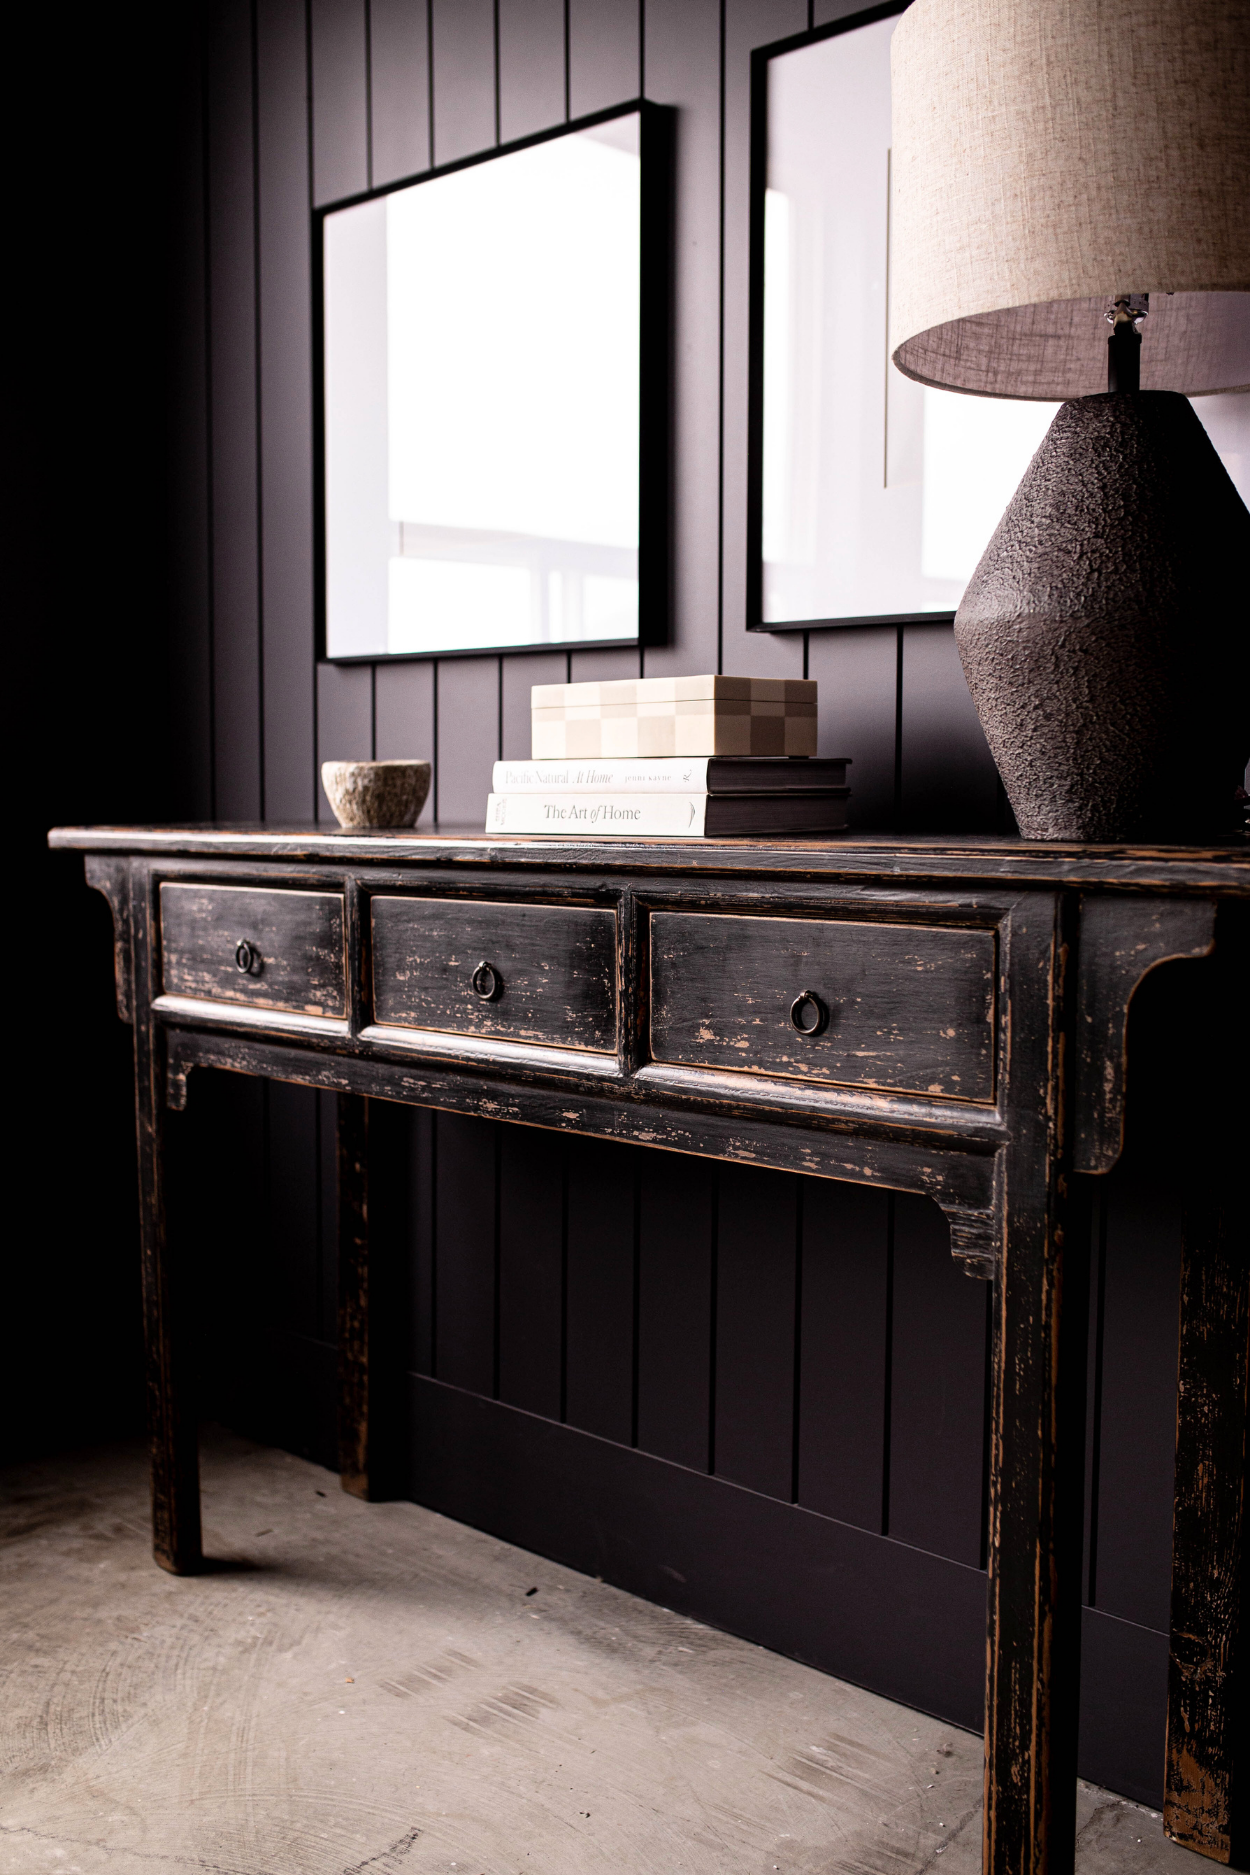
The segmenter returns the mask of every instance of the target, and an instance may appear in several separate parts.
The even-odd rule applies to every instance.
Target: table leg
[[[410,1150],[409,1109],[388,1100],[343,1094],[337,1096],[339,1311],[339,1458],[342,1489],[371,1501],[394,1494],[405,1474],[406,1424],[404,1329],[410,1302],[406,1286]]]
[[[1250,1844],[1250,1533],[1247,1528],[1247,1457],[1250,1440],[1250,1257],[1245,1204],[1218,1168],[1185,1207],[1183,1231],[1173,1561],[1164,1826],[1171,1839],[1220,1863],[1243,1866]]]
[[[150,1451],[154,1557],[171,1574],[193,1574],[202,1564],[197,1421],[185,1394],[186,1348],[179,1332],[176,1284],[168,1240],[165,1194],[165,1074],[159,1039],[145,1011],[135,1019],[136,1104],[148,1434]]]
[[[339,1467],[342,1490],[366,1499],[370,1496],[369,1151],[370,1102],[361,1096],[340,1093],[337,1097],[338,1260],[339,1438]]]
[[[996,1291],[991,1442],[984,1875],[1068,1875],[1074,1863],[1084,1449],[1085,1347],[1088,1322],[1087,1234],[1071,1210],[1058,1177],[1031,1207],[1014,1206]]]

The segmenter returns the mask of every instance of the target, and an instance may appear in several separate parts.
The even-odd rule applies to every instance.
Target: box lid
[[[777,679],[705,674],[671,678],[650,678],[531,686],[531,707],[535,710],[576,706],[585,707],[676,703],[698,701],[762,701],[816,705],[818,685],[815,680]]]

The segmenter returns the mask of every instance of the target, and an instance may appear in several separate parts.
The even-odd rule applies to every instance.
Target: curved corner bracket
[[[1107,894],[1082,896],[1080,922],[1074,1101],[1073,1167],[1077,1173],[1102,1174],[1111,1170],[1123,1148],[1127,1024],[1130,1001],[1146,975],[1162,963],[1204,957],[1214,950],[1217,903],[1214,899],[1175,899],[1126,897]]]
[[[187,1081],[191,1064],[171,1062],[168,1067],[166,1077],[166,1104],[169,1110],[180,1112],[185,1111],[187,1103]]]
[[[85,875],[88,886],[100,892],[109,904],[113,921],[116,1006],[119,1018],[128,1024],[133,1022],[133,1000],[131,990],[131,965],[129,865],[126,856],[89,854],[85,858]]]
[[[996,1273],[1001,1229],[997,1212],[974,1212],[942,1205],[949,1224],[951,1256],[967,1275],[976,1279],[992,1281]]]

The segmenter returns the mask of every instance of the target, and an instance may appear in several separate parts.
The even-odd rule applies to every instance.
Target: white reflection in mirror
[[[327,649],[330,657],[468,650],[510,645],[636,638],[638,629],[639,325],[640,180],[638,115],[633,113],[332,213],[325,220],[325,453]]]
[[[898,20],[891,17],[776,56],[768,64],[768,137],[764,232],[764,279],[762,483],[763,623],[952,612],[1058,405],[974,397],[921,387],[898,372],[888,358],[890,96],[889,42]],[[1244,498],[1250,486],[1250,395],[1240,394],[1194,399],[1194,406]]]

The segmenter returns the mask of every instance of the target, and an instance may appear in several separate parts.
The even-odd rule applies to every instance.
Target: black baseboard
[[[418,1502],[631,1592],[973,1730],[980,1730],[984,1672],[985,1574],[603,1439],[414,1375],[410,1379],[412,1437],[410,1491]]]
[[[1083,1611],[1081,1705],[1079,1751],[1080,1774],[1091,1781],[1157,1810],[1162,1807],[1164,1790],[1164,1758],[1169,1636],[1087,1608]]]
[[[448,1516],[971,1731],[982,1729],[986,1579],[982,1572],[424,1377],[409,1376],[410,1446],[406,1495]],[[1084,1616],[1081,1775],[1156,1808],[1162,1799],[1166,1637],[1087,1609]]]

